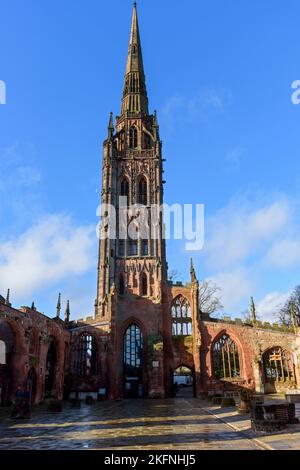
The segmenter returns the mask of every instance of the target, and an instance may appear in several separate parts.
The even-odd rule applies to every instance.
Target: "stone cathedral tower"
[[[117,218],[116,240],[108,238],[100,240],[98,274],[98,285],[96,305],[96,319],[102,327],[106,325],[111,334],[111,347],[116,355],[115,369],[118,371],[119,364],[124,363],[122,358],[124,326],[133,322],[132,330],[128,334],[141,335],[141,339],[151,336],[160,337],[163,331],[162,316],[162,307],[163,287],[166,283],[167,273],[165,243],[162,237],[162,217],[160,213],[156,225],[152,227],[150,206],[154,205],[160,206],[163,202],[163,169],[162,150],[156,113],[149,114],[148,101],[136,4],[134,5],[120,117],[116,117],[115,126],[111,113],[108,129],[108,135],[103,146],[103,154],[102,205],[111,204],[119,215],[120,197],[126,202],[125,207],[139,204],[144,207],[143,216],[138,212],[127,215],[125,231],[127,239],[121,233],[121,221]],[[128,372],[127,390],[129,395],[141,393],[142,385],[146,382],[142,378],[143,370],[138,372],[132,368]],[[154,371],[155,380],[149,382],[153,394],[162,392],[162,360],[159,369],[161,377]],[[141,219],[148,230],[146,238],[141,232]],[[146,359],[138,358],[144,365]],[[113,377],[118,383],[121,378]],[[105,216],[111,216],[106,211]],[[131,347],[128,343],[128,352]],[[151,394],[151,389],[146,392]]]

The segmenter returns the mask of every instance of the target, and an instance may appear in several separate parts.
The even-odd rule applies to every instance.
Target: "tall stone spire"
[[[133,13],[130,37],[127,61],[122,103],[122,116],[129,115],[148,115],[148,99],[147,95],[143,61],[141,44],[138,21],[136,3],[134,3]]]

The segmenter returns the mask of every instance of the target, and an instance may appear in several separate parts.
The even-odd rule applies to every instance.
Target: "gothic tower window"
[[[186,298],[182,296],[179,296],[173,301],[171,309],[172,317],[172,332],[173,336],[188,336],[192,335],[192,321],[190,304]]]
[[[234,379],[240,377],[240,363],[238,350],[236,345],[234,341],[227,335],[223,334],[215,343],[213,347],[213,364],[214,376],[218,379]]]
[[[141,255],[144,256],[148,256],[149,252],[149,244],[148,240],[142,240],[141,245]]]
[[[145,178],[143,177],[142,177],[139,182],[138,187],[138,203],[143,205],[146,206],[147,206],[148,201],[147,200],[147,182]]]
[[[130,128],[129,137],[129,147],[132,149],[134,149],[138,147],[138,132],[135,126]]]
[[[83,333],[78,339],[74,345],[72,351],[72,374],[81,377],[89,376],[97,374],[97,348],[96,341],[94,337],[87,333]]]
[[[141,277],[141,292],[142,296],[147,296],[148,294],[148,281],[147,276],[144,272]]]
[[[125,240],[119,240],[118,249],[118,256],[120,257],[124,257],[125,255]]]
[[[286,351],[279,347],[275,347],[270,349],[263,354],[263,361],[265,380],[267,382],[283,382],[290,381],[295,382],[295,378],[293,361],[290,354]]]
[[[138,256],[138,241],[136,240],[129,240],[129,256]]]
[[[124,278],[123,274],[120,274],[119,279],[119,293],[120,295],[124,295],[125,291]]]
[[[129,202],[129,182],[127,178],[125,177],[123,178],[122,178],[120,186],[120,196],[122,196],[127,198],[127,205]]]

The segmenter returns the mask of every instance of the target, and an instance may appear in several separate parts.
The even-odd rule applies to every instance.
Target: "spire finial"
[[[10,299],[10,288],[9,290],[8,288],[7,293],[5,304],[9,306],[11,306]]]
[[[196,274],[193,262],[193,260],[191,257],[190,262],[190,267],[191,281],[193,282],[197,281]]]
[[[61,293],[59,293],[58,298],[56,310],[56,317],[59,318],[60,318],[61,306]]]
[[[253,297],[251,297],[250,302],[250,310],[251,316],[251,320],[254,324],[256,321],[256,309]]]
[[[108,138],[111,139],[113,138],[114,132],[113,115],[112,111],[111,113],[110,111],[110,115],[108,129]]]
[[[67,304],[65,314],[65,322],[69,322],[70,316],[70,302],[71,301],[67,300]]]
[[[36,311],[35,302],[33,301],[31,306],[31,310]]]

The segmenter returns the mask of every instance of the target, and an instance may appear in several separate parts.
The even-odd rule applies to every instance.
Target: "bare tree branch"
[[[223,306],[220,300],[220,293],[221,289],[213,282],[209,280],[206,280],[200,283],[199,294],[199,304],[200,312],[209,316],[215,312],[223,310]]]
[[[290,296],[287,300],[284,305],[278,308],[278,312],[277,313],[280,324],[287,326],[291,326],[293,325],[291,317],[291,309],[292,303],[294,306],[294,310],[296,322],[299,326],[300,324],[300,285],[296,286]]]

